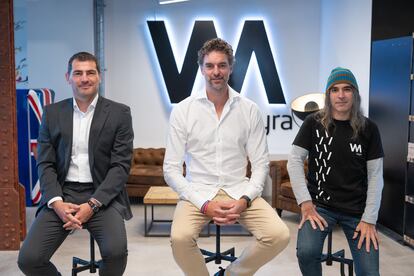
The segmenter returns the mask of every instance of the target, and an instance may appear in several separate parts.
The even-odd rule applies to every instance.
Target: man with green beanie
[[[377,127],[374,122],[363,116],[360,105],[361,101],[357,82],[352,72],[348,69],[338,67],[333,69],[327,81],[325,105],[322,110],[307,117],[301,127],[294,141],[288,163],[288,169],[292,185],[297,201],[301,208],[301,220],[299,226],[297,246],[297,254],[299,265],[303,275],[322,275],[321,258],[324,241],[328,233],[337,223],[341,226],[346,236],[353,258],[357,275],[379,275],[379,249],[376,225],[380,204],[383,185],[383,151],[380,135]],[[308,160],[309,169],[306,177],[303,169],[306,156]]]

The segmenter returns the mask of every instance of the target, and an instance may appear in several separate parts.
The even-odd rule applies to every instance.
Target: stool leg
[[[221,259],[220,242],[220,234],[221,236],[220,230],[220,226],[218,225],[216,225],[216,256],[215,263],[217,264],[221,264]]]
[[[332,264],[332,231],[330,231],[329,230],[328,237],[327,254],[326,265],[331,266]]]
[[[78,259],[77,257],[73,257],[72,260],[72,276],[77,276],[77,269]]]
[[[345,276],[346,275],[345,272],[345,264],[349,265],[348,266],[348,274],[349,276],[353,276],[353,261],[349,259],[345,259],[346,262],[341,262],[340,267],[341,265],[341,276]]]
[[[349,273],[348,274],[349,276],[353,276],[353,262],[350,262],[348,265],[348,269]]]

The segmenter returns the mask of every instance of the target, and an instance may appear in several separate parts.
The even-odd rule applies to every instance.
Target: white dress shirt
[[[88,149],[89,137],[90,129],[95,109],[99,95],[98,97],[98,93],[94,99],[88,107],[86,112],[82,112],[79,108],[75,99],[73,99],[73,106],[74,110],[73,115],[73,134],[72,143],[71,158],[68,172],[65,180],[72,182],[79,182],[84,183],[93,182],[90,170],[89,161]]]
[[[90,129],[95,109],[99,97],[97,93],[94,99],[88,107],[86,112],[81,112],[74,97],[73,100],[73,127],[72,144],[70,164],[65,181],[87,183],[93,182],[90,170],[89,162],[88,147]],[[55,197],[48,201],[48,206],[55,201],[63,199],[60,197]]]
[[[180,102],[173,110],[170,117],[170,126],[163,169],[166,182],[179,194],[180,198],[189,201],[199,208],[208,200],[212,199],[221,188],[234,199],[239,199],[242,195],[246,195],[252,200],[261,195],[268,172],[268,154],[267,143],[264,126],[261,114],[255,103],[241,96],[229,87],[229,96],[219,120],[213,103],[208,100],[205,90]],[[252,174],[250,180],[246,177],[247,157],[252,165]],[[186,164],[186,178],[182,174],[184,160]]]

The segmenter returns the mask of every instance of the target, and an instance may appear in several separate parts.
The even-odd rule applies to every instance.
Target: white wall
[[[28,88],[52,88],[56,93],[55,100],[58,101],[72,96],[72,91],[65,79],[65,75],[68,60],[74,53],[82,51],[94,52],[93,9],[93,0],[26,0],[28,25],[27,35],[28,73],[29,79]]]
[[[107,69],[106,82],[106,96],[129,104],[132,110],[135,134],[134,147],[164,147],[171,107],[165,96],[166,91],[147,25],[145,20],[166,20],[169,37],[176,45],[173,49],[180,69],[194,23],[198,19],[213,19],[219,36],[231,43],[236,50],[241,30],[241,23],[248,19],[257,19],[264,20],[286,100],[289,104],[296,96],[319,90],[320,28],[320,0],[274,1],[270,0],[250,1],[215,0],[207,1],[193,1],[170,5],[160,5],[155,1],[144,0],[140,1],[127,0],[121,1],[111,0],[106,2],[105,17],[105,53]],[[290,115],[290,109],[285,105],[268,105],[265,92],[254,58],[250,65],[241,93],[255,101],[261,108],[265,119],[266,115],[280,114]],[[296,134],[297,127],[290,131],[285,131],[280,128],[280,121],[277,121],[277,126],[268,137],[270,153],[285,154],[289,152],[291,142]],[[195,87],[203,86],[199,72]]]
[[[320,91],[324,91],[326,86],[326,81],[332,69],[338,66],[349,68],[354,74],[357,80],[362,99],[362,107],[366,116],[368,115],[369,97],[370,50],[371,46],[371,32],[372,0],[352,0],[340,1],[322,0],[321,34],[320,75]]]

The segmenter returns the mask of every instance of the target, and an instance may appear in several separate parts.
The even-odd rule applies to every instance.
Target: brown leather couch
[[[136,148],[133,152],[133,158],[132,158],[130,174],[128,180],[126,184],[128,195],[134,197],[144,197],[148,190],[152,186],[166,186],[163,175],[163,169],[162,169],[165,152],[165,148]]]
[[[283,210],[287,210],[296,213],[300,213],[300,208],[297,204],[296,199],[294,195],[290,181],[289,175],[287,169],[287,160],[281,160],[277,161],[270,161],[270,174],[272,181],[272,205],[277,211],[280,217]],[[307,172],[307,162],[304,163],[305,175]]]

